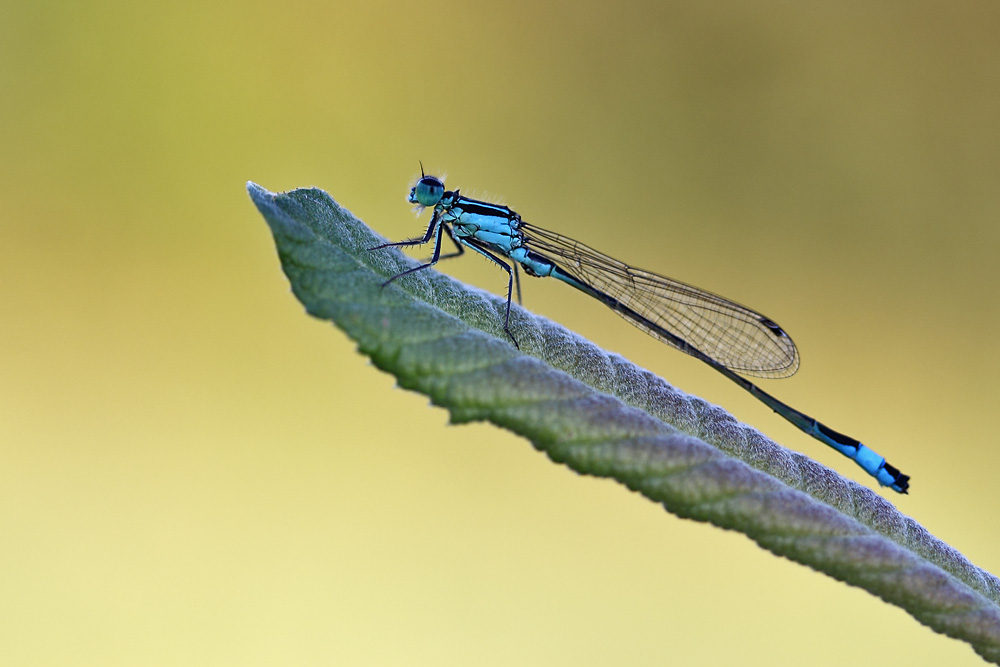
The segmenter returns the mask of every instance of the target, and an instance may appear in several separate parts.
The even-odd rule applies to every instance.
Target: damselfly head
[[[411,189],[408,199],[411,204],[417,204],[422,207],[432,207],[438,204],[441,200],[445,191],[444,183],[438,177],[424,175]]]

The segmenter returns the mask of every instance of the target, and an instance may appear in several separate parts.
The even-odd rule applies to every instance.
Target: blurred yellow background
[[[342,333],[305,315],[282,276],[268,229],[244,192],[249,178],[274,191],[317,185],[392,240],[423,232],[404,200],[418,160],[467,194],[498,196],[531,221],[578,238],[617,257],[726,295],[771,315],[796,338],[804,363],[796,378],[762,385],[780,398],[872,446],[912,477],[912,495],[883,494],[982,568],[1000,572],[996,427],[1000,386],[1000,184],[1000,4],[722,2],[718,3],[188,2],[7,2],[0,25],[0,305],[0,637],[0,662],[11,665],[762,664],[978,664],[970,647],[926,630],[898,608],[760,550],[745,537],[674,517],[614,483],[579,477],[545,459],[525,441],[487,425],[448,427],[446,413],[372,368]],[[718,374],[646,336],[561,283],[527,280],[525,304],[728,410],[782,442],[872,486],[855,465],[795,430]],[[500,294],[505,278],[485,262],[467,258],[443,270]]]

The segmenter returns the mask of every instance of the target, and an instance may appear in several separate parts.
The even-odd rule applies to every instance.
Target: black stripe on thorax
[[[460,198],[454,205],[455,208],[460,208],[463,212],[475,215],[501,217],[508,219],[516,217],[518,215],[508,207],[470,199]]]

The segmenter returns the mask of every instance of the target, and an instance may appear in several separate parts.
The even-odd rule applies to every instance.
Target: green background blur
[[[765,389],[869,444],[913,477],[911,496],[888,498],[981,567],[1000,572],[996,425],[1000,384],[1000,122],[1000,6],[996,3],[716,3],[188,2],[7,2],[0,3],[0,306],[0,663],[13,665],[758,664],[977,664],[975,654],[869,595],[764,552],[741,535],[676,518],[612,482],[579,477],[549,462],[525,441],[487,425],[448,427],[446,413],[372,368],[342,333],[308,317],[290,294],[266,226],[244,192],[249,178],[274,191],[318,185],[391,240],[422,233],[404,198],[420,161],[467,194],[498,196],[532,222],[575,236],[622,259],[713,290],[764,311],[792,333],[804,357],[799,375]],[[787,445],[871,486],[859,468],[799,433],[715,372],[653,340],[564,285],[527,279],[525,304],[725,408]],[[464,280],[501,294],[505,278],[485,262],[468,258],[442,268]]]

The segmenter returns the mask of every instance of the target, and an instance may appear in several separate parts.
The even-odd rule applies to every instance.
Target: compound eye
[[[438,178],[431,176],[423,176],[417,183],[411,192],[411,200],[423,206],[430,207],[437,205],[442,198],[445,191],[444,183]]]

